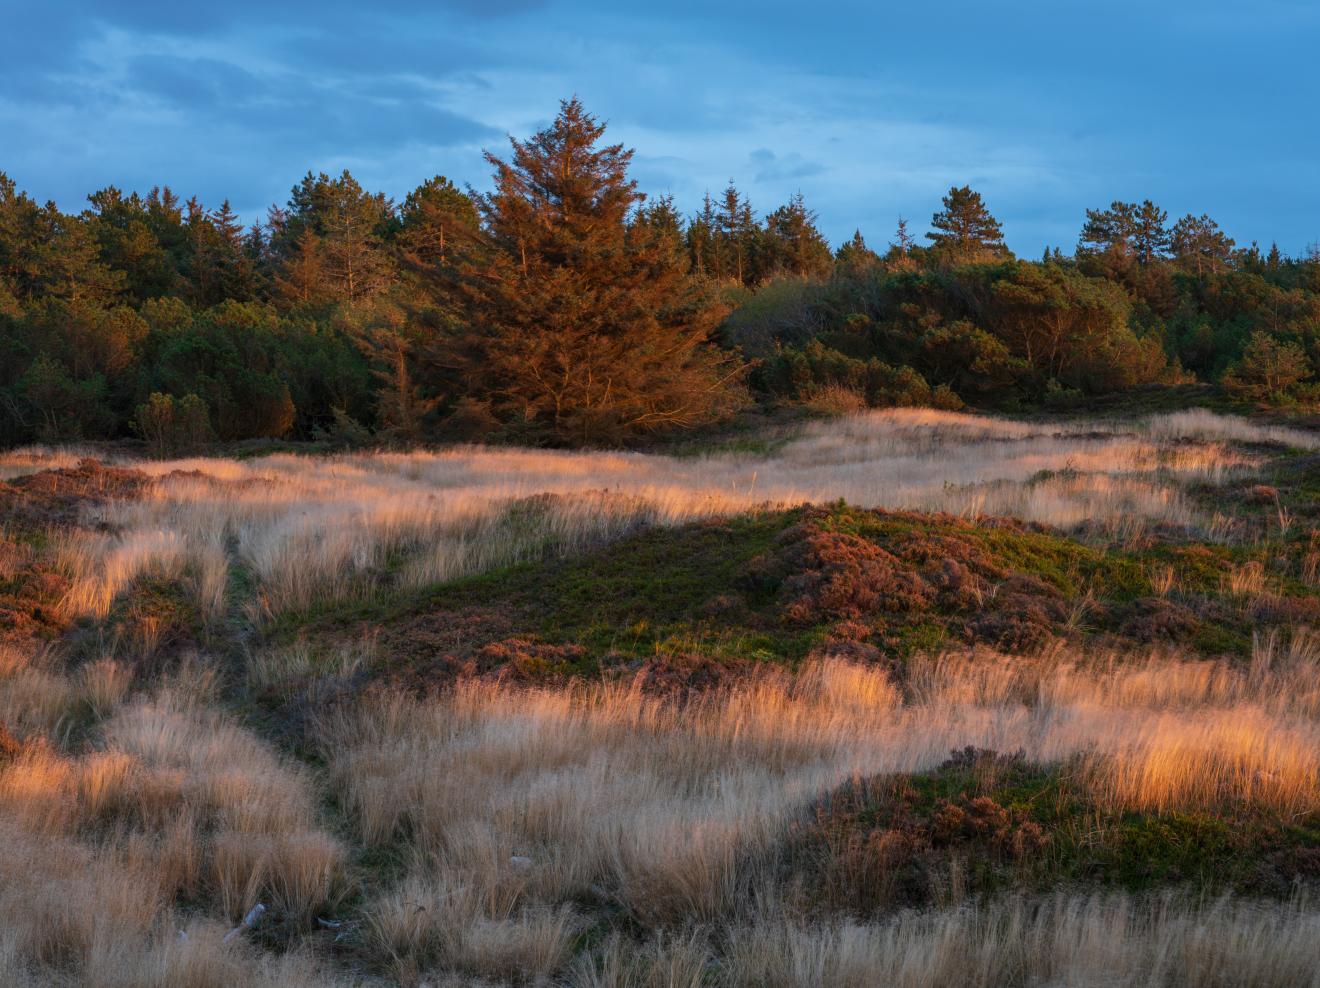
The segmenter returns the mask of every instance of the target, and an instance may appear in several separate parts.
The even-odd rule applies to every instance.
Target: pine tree
[[[33,299],[38,290],[39,275],[34,256],[38,241],[41,221],[41,207],[25,193],[18,191],[15,182],[0,171],[0,292],[12,299],[16,309]]]
[[[83,216],[99,245],[102,261],[111,269],[123,273],[125,289],[130,301],[139,304],[148,299],[160,297],[176,289],[177,275],[173,259],[160,243],[153,229],[147,203],[136,193],[126,196],[112,185],[87,197],[91,208]]]
[[[932,216],[933,231],[925,236],[932,241],[934,249],[954,263],[973,263],[995,259],[1007,255],[1000,225],[987,209],[980,194],[966,186],[953,188],[943,199],[943,209]]]
[[[1140,264],[1149,265],[1168,256],[1170,244],[1170,234],[1167,226],[1168,214],[1147,198],[1138,206],[1132,207],[1132,242],[1135,255]]]
[[[1134,235],[1136,205],[1115,200],[1107,210],[1087,210],[1085,223],[1079,237],[1077,253],[1083,255],[1106,253],[1115,253],[1125,257],[1135,253]]]
[[[1231,263],[1234,241],[1222,232],[1215,221],[1205,214],[1198,217],[1188,214],[1176,223],[1171,233],[1170,242],[1173,253],[1177,260],[1199,275],[1218,272],[1228,267]]]
[[[469,244],[479,233],[480,219],[474,199],[443,176],[436,176],[409,193],[400,212],[401,228],[397,238],[405,255],[413,265],[446,265],[449,253],[457,245]]]
[[[709,344],[723,311],[687,274],[668,241],[645,223],[630,222],[643,199],[627,172],[633,152],[600,142],[605,129],[575,98],[563,103],[553,125],[526,141],[511,140],[512,160],[486,155],[494,171],[494,191],[480,199],[487,244],[478,255],[459,258],[452,281],[462,323],[433,350],[433,360],[447,377],[449,398],[486,402],[494,418],[519,433],[557,443],[619,441],[639,434],[709,422],[729,408],[734,393],[729,386],[742,369]]]

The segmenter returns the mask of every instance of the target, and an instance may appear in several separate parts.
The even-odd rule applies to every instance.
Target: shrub
[[[1252,335],[1241,360],[1230,368],[1223,377],[1223,385],[1233,396],[1246,400],[1279,404],[1294,401],[1299,397],[1302,383],[1311,373],[1311,367],[1302,348],[1295,343],[1278,340],[1266,333],[1258,331]]]
[[[845,392],[861,397],[867,407],[932,407],[958,411],[964,403],[946,384],[933,388],[920,373],[910,366],[893,366],[876,358],[865,360],[845,354],[814,339],[802,349],[783,348],[766,362],[759,375],[761,385],[773,393],[796,400],[817,401],[823,396],[834,396],[833,405],[838,406],[837,396]]]
[[[137,407],[133,426],[157,458],[197,449],[214,438],[206,404],[196,394],[189,394],[176,401],[172,395],[156,392],[151,394],[147,402]]]

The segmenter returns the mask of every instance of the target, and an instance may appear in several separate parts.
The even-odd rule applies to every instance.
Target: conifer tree
[[[365,303],[388,288],[394,277],[393,263],[384,243],[386,234],[392,233],[397,222],[393,202],[383,195],[366,193],[347,170],[335,178],[309,173],[292,191],[287,210],[273,210],[271,215],[272,237],[271,249],[285,265],[306,254],[314,241],[320,266],[321,296],[336,302],[352,305]],[[306,282],[306,269],[294,278],[286,271],[282,276],[285,283]]]
[[[1078,253],[1083,255],[1111,252],[1125,256],[1134,254],[1134,205],[1115,200],[1107,210],[1086,210],[1086,221],[1079,237]]]
[[[649,224],[630,222],[643,197],[626,173],[633,154],[618,144],[602,145],[605,128],[575,99],[563,102],[553,125],[524,142],[511,138],[512,156],[508,162],[488,153],[496,188],[479,201],[484,223],[483,250],[459,259],[452,281],[462,325],[432,351],[437,365],[447,374],[450,400],[468,398],[486,403],[492,416],[511,431],[555,443],[620,441],[639,434],[700,424],[716,418],[730,407],[740,366],[710,345],[723,309],[687,276],[680,258]]]
[[[446,264],[449,255],[456,245],[470,244],[478,235],[480,220],[476,205],[472,198],[443,176],[435,176],[407,195],[400,213],[401,228],[397,240],[411,264],[425,266]]]
[[[879,265],[880,259],[867,245],[860,230],[856,230],[853,237],[840,246],[835,255],[835,260],[838,267],[843,270],[852,273],[858,273],[875,268]]]
[[[1007,254],[999,222],[988,211],[980,194],[966,186],[952,188],[943,199],[943,209],[932,216],[933,232],[926,235],[937,252],[955,263],[971,263],[996,259]]]
[[[678,263],[686,269],[688,265],[688,255],[685,249],[685,229],[683,220],[675,205],[672,195],[663,195],[639,206],[635,212],[633,222],[647,230],[666,244],[673,253]]]
[[[1222,232],[1215,221],[1205,214],[1198,217],[1188,214],[1176,223],[1170,235],[1170,246],[1176,259],[1198,275],[1218,272],[1228,267],[1232,258],[1234,241]]]
[[[898,271],[909,270],[915,266],[915,261],[911,255],[916,241],[910,234],[906,217],[899,216],[894,240],[890,242],[890,248],[887,258],[887,264],[890,269]]]
[[[685,237],[691,268],[698,275],[716,276],[717,256],[716,237],[717,221],[714,203],[708,192],[704,196],[701,211],[689,221]]]
[[[1149,265],[1168,256],[1170,244],[1170,234],[1167,226],[1168,214],[1149,199],[1145,199],[1140,205],[1131,206],[1132,240],[1134,252],[1138,262],[1143,265]]]
[[[832,266],[832,256],[827,242],[816,226],[817,214],[806,207],[802,194],[798,191],[787,203],[768,215],[765,222],[764,256],[760,265],[760,277],[782,272],[803,276],[822,276],[827,274]]]
[[[742,284],[753,284],[758,280],[756,268],[759,232],[750,201],[739,193],[731,179],[717,205],[715,219],[716,263],[712,273],[718,278],[735,280]]]

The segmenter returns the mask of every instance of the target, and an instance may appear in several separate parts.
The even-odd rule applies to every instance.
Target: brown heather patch
[[[1198,615],[1185,605],[1160,597],[1143,597],[1131,603],[1126,609],[1126,615],[1119,628],[1120,635],[1138,642],[1183,641],[1190,640],[1202,623]]]
[[[644,693],[661,696],[695,696],[711,690],[728,689],[751,674],[754,663],[747,660],[733,659],[718,659],[695,653],[678,653],[659,656],[644,663],[635,670],[637,688]]]
[[[381,653],[390,657],[387,665],[379,671],[378,678],[387,683],[422,694],[478,673],[477,653],[492,643],[509,638],[517,631],[513,614],[493,608],[472,607],[429,611],[409,616],[382,626],[370,621],[354,626],[348,637],[355,639],[378,633]],[[494,671],[489,662],[483,672]]]
[[[784,532],[779,549],[753,561],[746,578],[753,584],[778,586],[779,619],[797,627],[832,623],[831,639],[855,643],[922,621],[942,622],[954,635],[1007,650],[1029,651],[1042,647],[1060,632],[1070,613],[1064,595],[1055,587],[1030,574],[1010,571],[968,536],[976,526],[951,516],[878,511],[856,512],[853,516],[906,527],[883,542],[830,528],[830,513],[823,509],[808,509],[803,521]],[[1026,532],[1025,526],[999,519],[997,527]]]
[[[28,535],[51,530],[72,531],[85,522],[88,510],[112,499],[138,498],[152,480],[136,470],[105,466],[94,460],[84,459],[75,467],[40,471],[0,485],[0,644],[18,646],[59,635],[68,625],[68,617],[59,606],[70,588],[70,580],[42,553],[38,553],[23,538]]]
[[[4,572],[0,576],[0,645],[18,646],[57,634],[66,625],[58,613],[58,603],[67,589],[68,581],[58,572],[43,562],[26,546],[0,533],[0,554],[3,558]]]
[[[138,470],[107,466],[94,459],[84,459],[75,467],[40,471],[5,483],[0,481],[0,522],[31,528],[76,526],[80,522],[85,508],[112,500],[138,498],[153,483],[152,479]]]
[[[782,556],[790,575],[783,580],[780,593],[785,620],[802,625],[818,624],[828,620],[853,620],[880,612],[927,611],[935,596],[934,588],[894,555],[870,541],[851,534],[823,531],[809,522],[785,532],[787,547]]]
[[[968,858],[1005,865],[1027,862],[1049,845],[1050,835],[1019,808],[1005,807],[984,791],[993,789],[998,777],[1021,769],[1022,756],[1004,756],[971,747],[954,753],[938,770],[969,770],[977,776],[971,788],[948,797],[928,798],[901,775],[851,779],[818,800],[805,820],[791,827],[788,839],[795,865],[810,891],[826,909],[859,916],[900,907],[925,906],[963,890],[949,888],[961,881],[959,860]]]
[[[586,653],[582,646],[571,644],[549,644],[527,637],[515,637],[484,645],[476,651],[470,664],[474,672],[497,681],[513,683],[542,683],[566,680],[573,672],[575,663]]]

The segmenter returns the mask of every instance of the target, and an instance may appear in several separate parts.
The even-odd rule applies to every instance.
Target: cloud
[[[206,112],[222,106],[241,109],[261,96],[266,87],[255,74],[237,65],[211,58],[187,58],[165,54],[136,55],[127,60],[125,85],[131,90],[190,112]]]
[[[168,181],[183,191],[255,208],[282,199],[301,173],[350,167],[363,183],[398,196],[436,171],[482,186],[489,179],[480,148],[504,152],[504,133],[525,136],[546,125],[560,98],[575,93],[610,126],[609,137],[636,148],[635,174],[647,192],[671,191],[688,212],[732,177],[759,208],[772,208],[800,190],[832,240],[849,236],[857,225],[878,240],[901,212],[919,225],[951,184],[970,183],[985,195],[1015,248],[1033,254],[1045,243],[1071,243],[1086,208],[1118,198],[1155,198],[1173,213],[1209,211],[1241,242],[1279,237],[1284,249],[1299,250],[1318,235],[1320,130],[1302,125],[1320,96],[1320,79],[1307,70],[1320,15],[1296,0],[1267,2],[1248,17],[1227,0],[1174,0],[1156,5],[1120,0],[1103,9],[1030,1],[998,6],[959,0],[940,6],[838,3],[805,22],[787,0],[626,5],[601,0],[488,0],[294,0],[190,4],[172,0],[47,0],[7,10],[0,73],[0,164],[36,195],[78,209],[86,192],[111,182],[130,188]],[[1235,83],[1207,92],[1203,66],[1232,66]]]
[[[817,176],[825,173],[825,166],[818,162],[808,160],[796,152],[779,155],[767,148],[761,148],[752,152],[749,156],[755,182],[773,182]]]

